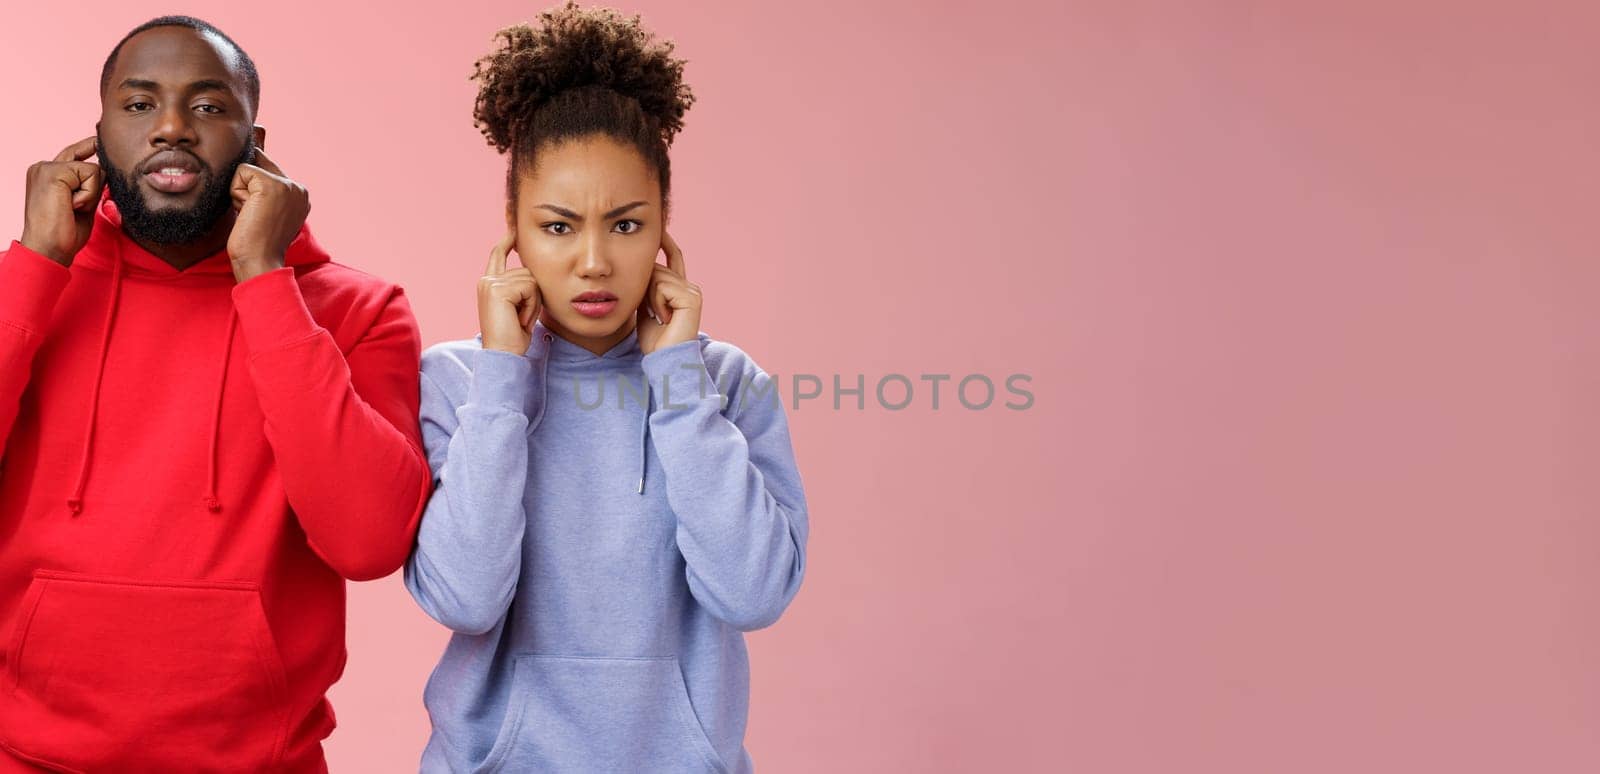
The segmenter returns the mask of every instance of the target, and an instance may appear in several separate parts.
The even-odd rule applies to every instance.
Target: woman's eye
[[[549,233],[556,235],[563,235],[570,232],[570,228],[567,223],[556,222],[544,224],[542,228]]]
[[[628,234],[637,232],[643,225],[635,220],[623,220],[616,224],[615,229],[620,233]]]

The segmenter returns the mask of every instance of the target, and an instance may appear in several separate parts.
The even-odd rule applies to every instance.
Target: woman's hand
[[[682,251],[668,233],[663,231],[662,249],[667,255],[668,265],[656,264],[642,304],[638,312],[638,344],[644,354],[697,338],[702,310],[702,295],[700,286],[688,281]]]
[[[532,325],[541,312],[542,302],[535,279],[527,267],[506,270],[507,256],[517,240],[515,231],[509,231],[491,250],[487,270],[477,283],[477,304],[483,348],[508,352],[519,355],[525,354],[531,342]]]

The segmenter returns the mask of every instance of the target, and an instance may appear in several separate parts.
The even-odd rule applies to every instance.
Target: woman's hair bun
[[[642,112],[659,130],[662,140],[669,145],[683,125],[683,116],[695,100],[683,77],[684,60],[673,57],[674,45],[669,41],[659,41],[642,26],[639,15],[627,17],[610,8],[582,8],[572,1],[540,14],[536,25],[521,24],[498,31],[494,50],[476,62],[472,78],[481,84],[474,108],[475,123],[491,145],[504,152],[515,148],[520,131],[529,123],[540,107],[564,92],[594,87],[606,89],[637,101]]]

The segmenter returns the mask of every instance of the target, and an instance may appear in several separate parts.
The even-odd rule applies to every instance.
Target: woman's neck
[[[566,329],[548,315],[542,313],[540,320],[544,325],[561,338],[598,356],[603,355],[629,336],[634,330],[637,324],[637,317],[630,316],[627,323],[616,331],[603,337],[591,337],[577,335]]]

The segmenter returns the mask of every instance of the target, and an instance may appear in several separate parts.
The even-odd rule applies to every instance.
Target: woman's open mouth
[[[613,294],[607,291],[586,291],[574,297],[571,304],[579,313],[592,318],[598,318],[607,316],[617,308],[618,298]]]

